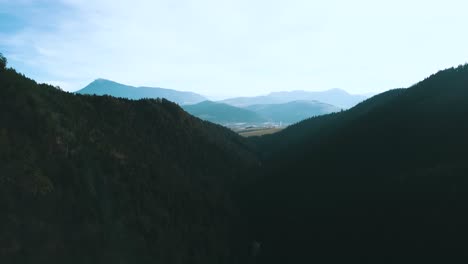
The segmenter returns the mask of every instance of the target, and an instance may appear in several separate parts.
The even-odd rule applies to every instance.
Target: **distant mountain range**
[[[281,104],[299,100],[314,101],[318,101],[336,106],[342,108],[350,108],[367,98],[366,96],[360,95],[352,95],[341,89],[332,89],[330,90],[316,92],[308,91],[296,91],[274,92],[264,96],[248,97],[242,97],[232,98],[221,101],[221,102],[239,107],[261,104]]]
[[[274,92],[264,96],[250,97],[240,97],[228,99],[217,102],[208,101],[204,96],[191,92],[180,91],[168,89],[147,87],[137,87],[121,84],[113,81],[102,79],[97,79],[76,93],[81,94],[110,95],[116,97],[132,99],[155,98],[164,98],[179,104],[188,112],[195,116],[205,120],[223,125],[234,123],[258,124],[268,122],[282,123],[286,125],[295,123],[314,116],[326,114],[349,108],[366,99],[364,95],[352,95],[343,90],[335,89],[319,92],[298,91],[284,92]]]
[[[206,98],[201,95],[192,92],[180,91],[169,89],[150,87],[137,87],[121,84],[113,81],[102,79],[97,79],[84,88],[75,93],[82,94],[109,95],[117,97],[132,99],[155,98],[164,98],[179,104],[195,104],[207,100]]]
[[[272,122],[282,122],[288,124],[292,124],[314,116],[322,115],[340,111],[341,109],[333,105],[328,104],[317,101],[308,101],[301,100],[297,101],[294,101],[282,104],[260,104],[248,106],[245,108],[252,111]]]
[[[316,101],[295,101],[282,104],[260,104],[248,106],[244,108],[232,106],[224,103],[207,101],[192,105],[187,105],[182,107],[191,114],[205,120],[224,125],[231,123],[241,123],[258,124],[267,122],[282,123],[285,125],[292,124],[311,117],[340,111],[341,109],[335,106]]]
[[[220,124],[237,123],[262,123],[268,120],[253,111],[233,106],[227,104],[209,101],[205,101],[200,103],[192,105],[186,105],[182,108],[189,113],[197,117],[211,122]]]
[[[0,263],[136,263],[194,264],[243,263],[269,264],[300,263],[461,263],[466,257],[468,186],[468,64],[441,71],[406,89],[395,89],[375,96],[347,110],[305,120],[271,135],[244,138],[228,129],[193,117],[176,104],[167,100],[142,99],[137,101],[113,97],[70,94],[47,84],[39,84],[10,68],[5,68],[6,59],[0,54],[0,103],[0,253]],[[266,107],[255,106],[257,111]]]

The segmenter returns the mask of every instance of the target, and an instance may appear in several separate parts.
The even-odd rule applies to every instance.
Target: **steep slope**
[[[190,92],[179,91],[168,89],[148,87],[136,87],[125,85],[111,81],[102,79],[97,79],[84,88],[76,92],[77,94],[100,95],[110,95],[116,97],[131,99],[156,98],[163,98],[181,104],[195,104],[206,100],[206,98],[198,94]]]
[[[320,92],[301,91],[279,92],[274,92],[264,96],[250,97],[244,97],[232,98],[221,101],[221,102],[239,107],[244,107],[259,104],[279,104],[302,100],[313,101],[318,101],[336,106],[342,108],[349,108],[366,99],[366,97],[361,95],[352,95],[341,89],[333,89]]]
[[[274,135],[253,139],[264,152],[264,174],[252,188],[246,207],[255,226],[257,239],[262,242],[261,263],[433,263],[449,262],[453,263],[466,258],[465,239],[468,234],[466,209],[468,188],[468,136],[468,65],[439,72],[409,89],[394,90],[374,97],[345,112],[318,117],[302,122]]]
[[[204,120],[220,124],[237,123],[261,123],[267,121],[266,119],[254,112],[249,110],[236,107],[225,104],[208,101],[205,101],[200,103],[192,105],[186,105],[182,106],[187,112]]]
[[[0,216],[0,263],[246,263],[247,248],[246,229],[232,197],[235,187],[248,171],[258,163],[244,139],[227,129],[192,117],[175,104],[163,99],[134,101],[106,96],[89,96],[66,93],[47,85],[40,85],[10,69],[0,71]]]
[[[285,124],[293,124],[308,118],[321,115],[335,112],[339,112],[341,109],[332,105],[327,104],[316,101],[304,101],[293,101],[288,103],[280,104],[263,104],[247,106],[246,109],[250,110],[254,112],[268,120],[272,122],[281,122]]]

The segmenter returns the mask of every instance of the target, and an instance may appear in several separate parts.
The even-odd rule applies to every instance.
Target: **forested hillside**
[[[395,89],[373,97],[348,110],[309,119],[291,126],[273,135],[245,139],[227,129],[191,116],[176,104],[163,99],[130,100],[106,96],[81,95],[64,92],[55,87],[38,83],[6,67],[7,60],[0,56],[0,263],[243,263],[459,263],[467,258],[468,213],[468,64],[442,71],[407,89]]]
[[[38,84],[13,70],[0,68],[0,263],[245,263],[249,247],[246,225],[233,201],[233,193],[242,176],[258,163],[249,146],[241,137],[227,129],[190,116],[174,103],[161,99],[133,101],[106,96],[90,96],[70,94],[48,85]]]
[[[442,71],[407,89],[393,90],[369,99],[348,111],[310,119],[290,127],[276,134],[253,139],[263,152],[263,175],[253,188],[247,203],[258,240],[262,241],[262,263],[455,263],[467,257],[466,244],[468,215],[467,211],[468,197],[468,65]]]

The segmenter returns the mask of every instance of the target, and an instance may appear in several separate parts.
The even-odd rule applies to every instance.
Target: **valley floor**
[[[260,128],[256,127],[256,128],[245,129],[240,131],[236,131],[238,134],[245,137],[258,136],[276,133],[284,129],[285,128],[279,127],[264,127]]]

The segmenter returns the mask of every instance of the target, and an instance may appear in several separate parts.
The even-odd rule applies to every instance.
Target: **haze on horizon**
[[[243,0],[221,1],[210,0],[184,1],[114,1],[108,0],[92,1],[70,0],[0,0],[0,50],[9,60],[10,66],[39,81],[61,86],[65,90],[74,91],[82,88],[95,79],[103,78],[135,86],[151,86],[190,91],[213,97],[246,96],[264,94],[275,91],[298,90],[319,91],[338,87],[354,94],[376,93],[393,88],[409,86],[442,69],[468,62],[468,37],[466,33],[468,2],[460,0],[435,1],[431,0],[406,0],[382,1],[360,0],[351,2],[343,0],[319,1],[296,0],[286,1],[251,1]]]

